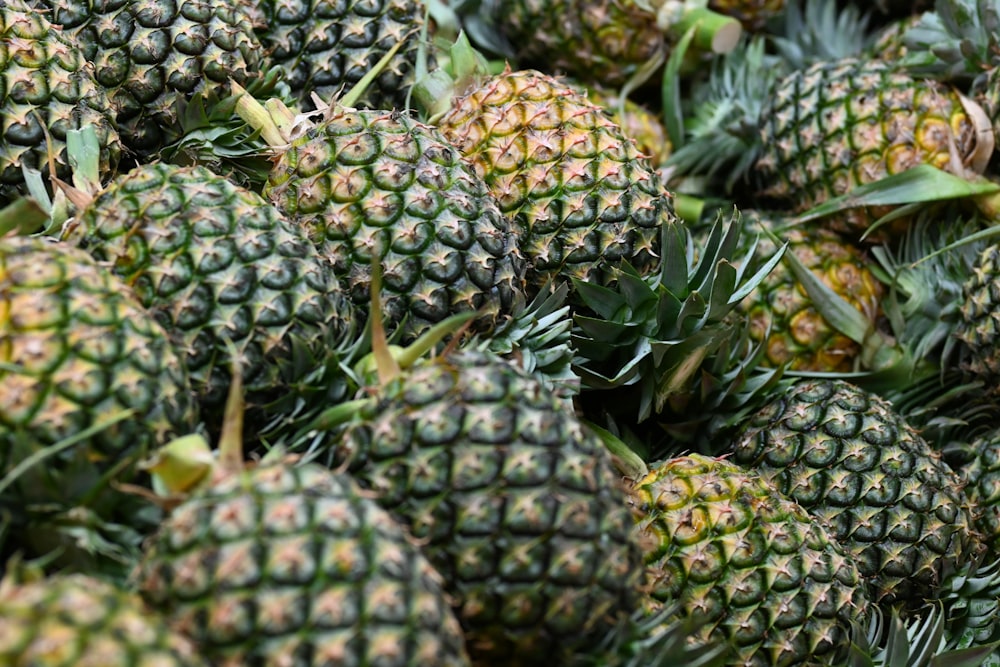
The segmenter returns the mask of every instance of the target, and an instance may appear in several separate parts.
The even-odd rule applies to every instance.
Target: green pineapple
[[[155,0],[151,2],[134,0],[31,0],[35,6],[50,12],[49,17],[92,63],[96,81],[108,90],[124,145],[141,158],[147,159],[165,144],[177,138],[180,131],[175,100],[201,92],[228,92],[230,81],[246,84],[260,75],[263,50],[254,30],[260,20],[255,3],[249,0],[220,3],[209,0]]]
[[[1000,376],[1000,337],[997,324],[1000,319],[1000,306],[997,291],[997,275],[1000,270],[1000,245],[991,244],[981,251],[962,287],[962,297],[959,312],[960,317],[955,329],[955,334],[967,350],[966,365],[973,374],[983,380],[991,391],[998,392],[998,380]]]
[[[199,667],[208,665],[191,642],[166,624],[165,619],[151,613],[139,596],[97,578],[79,575],[58,575],[45,579],[21,583],[5,580],[0,586],[0,662],[7,667]]]
[[[691,641],[700,644],[720,636],[733,646],[729,665],[846,665],[852,624],[862,620],[870,603],[866,586],[855,564],[819,522],[757,474],[727,461],[693,454],[653,465],[630,489],[630,501],[636,516],[636,529],[643,537],[648,585],[653,600],[680,603],[680,613],[696,621]]]
[[[4,0],[0,5],[0,59],[3,83],[0,87],[0,115],[3,119],[0,134],[0,199],[6,203],[25,191],[23,169],[28,168],[48,172],[48,157],[51,152],[58,177],[65,178],[69,175],[69,162],[66,151],[67,131],[92,126],[98,139],[100,173],[109,174],[117,165],[122,147],[115,125],[111,103],[106,92],[97,82],[81,51],[43,16],[20,0]]]
[[[604,445],[542,381],[497,356],[464,348],[410,364],[397,375],[380,363],[380,386],[365,388],[345,430],[332,432],[330,423],[318,426],[320,443],[310,437],[310,452],[326,451],[331,464],[349,469],[421,542],[431,563],[441,571],[464,629],[470,653],[477,664],[571,664],[585,658],[602,665],[613,664],[615,652],[607,643],[609,635],[628,635],[639,593],[640,550],[633,540],[624,490]]]
[[[708,82],[692,95],[693,118],[688,139],[667,160],[677,176],[726,174],[730,191],[740,182],[753,204],[800,213],[865,184],[926,164],[962,177],[983,173],[993,150],[992,134],[983,135],[983,109],[953,88],[934,81],[917,78],[885,61],[852,55],[823,60],[789,72],[763,51],[764,41],[755,39],[731,58],[723,60]],[[844,210],[841,225],[858,237],[891,207],[855,207]]]
[[[912,607],[939,596],[939,587],[948,576],[974,560],[981,547],[961,480],[883,398],[840,380],[800,380],[752,416],[732,443],[732,461],[753,468],[814,516],[820,518],[857,564],[862,575],[872,583],[875,600]]]
[[[83,251],[63,243],[40,238],[13,237],[0,240],[0,472],[4,481],[0,505],[14,533],[12,542],[31,553],[63,555],[63,566],[94,567],[91,556],[113,568],[117,561],[127,560],[139,541],[137,535],[157,519],[116,485],[139,479],[136,462],[174,435],[192,431],[198,418],[182,359],[164,330],[141,306],[125,285]]]
[[[977,526],[993,557],[1000,557],[1000,435],[993,431],[976,439],[969,445],[975,457],[969,464],[959,468],[958,472],[966,485],[966,493],[973,507]]]
[[[773,366],[785,365],[789,370],[847,373],[862,365],[862,346],[842,333],[825,319],[802,284],[784,262],[771,270],[758,288],[739,304],[739,311],[749,317],[751,340],[764,343],[766,364]],[[815,225],[781,229],[788,218],[744,209],[744,217],[753,223],[749,231],[766,229],[788,244],[786,252],[791,253],[826,285],[862,315],[873,330],[881,313],[880,303],[886,290],[872,272],[860,251],[833,232]],[[756,250],[755,266],[759,266],[773,256],[776,250],[773,241],[763,234]]]
[[[151,540],[133,574],[133,583],[146,601],[166,615],[172,625],[193,639],[202,654],[219,667],[290,664],[303,666],[350,665],[469,667],[461,630],[444,593],[440,575],[429,565],[416,542],[347,475],[273,451],[259,463],[243,463],[240,385],[237,374],[231,390],[217,459],[200,435],[178,439],[163,449],[150,464],[160,489],[180,499]]]
[[[345,88],[353,87],[393,48],[400,45],[356,104],[373,109],[405,109],[409,91],[414,81],[417,57],[425,24],[425,4],[419,0],[391,0],[335,2],[320,0],[264,0],[258,3],[265,18],[259,37],[267,51],[267,61],[280,67],[286,74],[287,83],[303,108],[312,108],[311,94],[315,94],[328,103]],[[433,57],[428,64],[434,66]]]
[[[523,266],[512,227],[481,179],[458,151],[432,128],[400,114],[375,110],[357,110],[337,106],[328,110],[321,121],[305,128],[282,149],[262,191],[273,204],[310,235],[322,255],[329,258],[343,287],[360,309],[368,310],[371,276],[376,257],[383,277],[387,325],[404,343],[453,314],[477,312],[476,329],[489,332],[506,319],[524,297]]]
[[[580,90],[536,70],[506,70],[501,74],[477,77],[434,121],[448,140],[467,156],[499,202],[501,211],[512,219],[517,230],[519,250],[528,263],[527,283],[536,289],[550,279],[577,279],[599,283],[612,281],[615,267],[625,261],[646,273],[656,265],[662,225],[675,219],[670,193],[665,190],[657,173],[618,126]]]
[[[348,348],[361,336],[358,318],[346,295],[340,292],[332,266],[316,251],[303,232],[257,194],[233,184],[205,168],[152,163],[119,176],[80,211],[63,235],[87,250],[130,285],[144,306],[177,340],[209,425],[218,428],[234,360],[245,382],[255,419],[291,411],[300,400],[324,405],[345,391],[340,361],[347,361]]]

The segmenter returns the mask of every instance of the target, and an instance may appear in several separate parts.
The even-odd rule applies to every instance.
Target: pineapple
[[[323,256],[330,258],[342,286],[360,309],[368,310],[372,267],[380,259],[388,327],[399,332],[401,342],[411,341],[432,325],[456,313],[478,312],[476,328],[489,332],[508,316],[517,301],[523,299],[523,261],[518,252],[516,235],[483,181],[462,156],[432,128],[394,112],[336,107],[329,108],[321,120],[283,147],[263,189],[265,197],[311,236]]]
[[[363,389],[356,410],[344,427],[335,429],[329,421],[308,439],[312,453],[326,452],[330,465],[345,467],[374,493],[379,503],[408,526],[444,579],[466,634],[469,651],[476,664],[571,664],[586,658],[600,665],[612,664],[614,651],[606,644],[609,635],[626,635],[638,601],[641,554],[633,540],[625,493],[605,446],[541,380],[490,353],[461,348],[415,362],[397,374],[381,362],[379,386]]]
[[[872,584],[874,600],[913,608],[939,596],[939,588],[946,577],[975,559],[981,547],[961,480],[940,459],[917,432],[896,414],[886,400],[841,380],[800,380],[749,418],[732,444],[732,461],[752,468],[825,524],[857,564],[862,575]]]
[[[197,412],[183,362],[164,329],[144,310],[125,285],[84,252],[66,244],[40,238],[13,237],[0,240],[0,473],[4,480],[0,503],[19,546],[34,554],[61,554],[66,567],[92,567],[90,553],[111,568],[135,550],[139,534],[156,520],[116,485],[138,479],[137,461],[172,436],[192,430],[197,422]]]
[[[340,291],[331,265],[316,251],[303,232],[257,194],[233,184],[205,168],[152,163],[119,176],[82,209],[63,234],[103,262],[132,287],[142,304],[177,340],[209,426],[217,429],[231,378],[231,366],[236,361],[247,388],[255,419],[291,410],[299,400],[325,404],[345,391],[339,357],[361,336],[358,318],[347,297]]]
[[[738,19],[745,29],[749,31],[758,32],[764,30],[768,22],[781,15],[785,8],[785,0],[709,0],[708,6],[716,12]]]
[[[648,586],[654,601],[679,601],[681,614],[694,618],[696,629],[689,640],[699,644],[720,636],[732,645],[731,665],[846,665],[851,625],[863,619],[869,603],[866,586],[856,565],[819,522],[757,474],[727,461],[694,454],[654,464],[629,490],[629,500],[636,516],[636,530],[643,538]]]
[[[91,576],[77,575],[56,575],[46,579],[19,583],[6,579],[0,586],[0,664],[10,667],[201,667],[208,665],[191,642],[166,624],[163,618],[150,612],[138,595]]]
[[[50,19],[93,65],[94,77],[110,96],[118,128],[125,146],[142,159],[147,159],[164,145],[178,137],[179,129],[176,100],[202,92],[227,92],[231,79],[244,85],[260,76],[263,49],[254,31],[260,19],[253,0],[237,0],[221,3],[204,0],[68,0],[31,0],[36,7],[49,13]]]
[[[763,52],[764,41],[754,39],[736,56],[723,61],[704,86],[692,95],[694,114],[690,138],[671,155],[668,165],[676,176],[728,172],[728,189],[745,179],[750,201],[798,214],[856,188],[925,163],[962,177],[983,173],[993,149],[992,133],[983,133],[985,116],[978,105],[953,88],[934,81],[916,78],[885,61],[851,55],[822,61],[787,72]],[[842,224],[858,237],[890,209],[883,207],[855,207],[845,210]]]
[[[739,304],[739,311],[749,317],[751,338],[765,345],[765,364],[800,371],[849,373],[861,364],[861,345],[847,337],[825,319],[803,286],[785,264],[780,264],[770,271],[759,287]],[[818,226],[781,228],[785,218],[745,209],[742,214],[757,227],[774,232],[788,244],[786,252],[791,253],[835,293],[860,312],[873,330],[880,314],[885,288],[872,272],[860,251],[833,232]],[[777,248],[767,236],[763,236],[756,248],[755,265],[760,265],[772,256]]]
[[[981,251],[962,287],[961,305],[959,311],[959,319],[955,327],[955,334],[967,351],[967,366],[972,373],[985,382],[990,391],[1000,394],[1000,337],[997,330],[997,322],[1000,317],[997,294],[997,275],[1000,270],[1000,244],[990,244]]]
[[[975,509],[976,524],[993,558],[1000,557],[1000,434],[994,431],[977,438],[969,445],[975,457],[969,464],[958,469],[959,474],[966,485],[966,493]]]
[[[558,79],[533,70],[509,70],[479,79],[460,96],[453,99],[447,110],[434,121],[448,140],[467,156],[499,202],[501,211],[512,218],[517,229],[519,250],[528,262],[527,283],[536,289],[551,279],[576,279],[603,284],[613,279],[614,267],[626,262],[646,273],[654,267],[658,258],[661,227],[675,218],[670,192],[665,190],[658,175],[616,124],[580,91]]]
[[[256,465],[243,462],[239,375],[235,376],[216,459],[206,441],[196,435],[175,440],[149,462],[160,488],[179,500],[148,545],[131,578],[143,598],[196,643],[201,653],[218,667],[291,664],[303,666],[350,665],[469,667],[461,630],[444,593],[441,578],[424,557],[417,543],[348,475],[298,460],[276,449]]]
[[[65,143],[68,131],[87,126],[93,126],[100,150],[99,167],[101,174],[108,174],[116,168],[123,147],[115,126],[111,102],[106,92],[97,82],[81,51],[43,16],[20,0],[4,0],[0,5],[0,58],[4,82],[0,89],[0,117],[4,118],[0,135],[0,201],[9,202],[25,191],[23,169],[48,170],[48,155],[54,158],[56,176],[66,178],[70,172]]]
[[[635,143],[638,150],[655,167],[661,166],[671,152],[671,144],[664,124],[655,111],[641,104],[601,86],[586,87],[589,99],[608,113],[614,122],[621,126],[623,133]]]
[[[414,81],[417,56],[425,26],[425,4],[419,0],[379,0],[372,2],[357,0],[340,3],[318,0],[264,0],[259,3],[265,22],[258,35],[267,51],[267,61],[281,68],[286,74],[287,83],[303,108],[312,108],[311,95],[315,94],[326,101],[359,82],[391,48],[401,45],[365,92],[358,105],[378,109],[405,109],[409,91]],[[428,64],[433,67],[433,58]]]

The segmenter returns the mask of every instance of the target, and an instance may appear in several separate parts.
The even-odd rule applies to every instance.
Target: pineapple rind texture
[[[841,380],[799,380],[786,394],[779,396],[753,415],[737,436],[732,447],[732,460],[755,470],[824,523],[857,563],[862,575],[872,583],[874,596],[880,602],[918,605],[940,594],[937,588],[949,574],[977,558],[982,546],[960,478],[940,460],[940,455],[880,397]]]
[[[25,192],[22,167],[46,170],[49,148],[55,160],[56,176],[68,178],[70,170],[65,144],[68,131],[90,126],[94,129],[100,149],[98,164],[101,174],[110,173],[117,165],[123,147],[115,126],[111,102],[106,92],[95,80],[93,70],[79,50],[43,16],[19,0],[4,0],[0,6],[0,104],[0,200],[9,201]]]
[[[960,320],[957,326],[956,334],[968,351],[968,367],[977,376],[984,380],[993,393],[1000,393],[1000,311],[1000,291],[997,276],[1000,271],[1000,245],[990,245],[982,250],[969,276],[963,286],[962,304],[960,310]]]
[[[986,558],[987,563],[1000,556],[1000,434],[995,432],[976,438],[970,446],[976,456],[968,465],[961,467],[958,471],[966,485],[966,493],[975,511],[976,526],[980,531],[986,544],[990,550],[990,557]]]
[[[444,135],[468,156],[499,202],[501,211],[512,218],[518,231],[520,251],[529,264],[528,284],[537,288],[551,278],[575,278],[589,282],[609,282],[613,277],[612,267],[627,261],[641,271],[652,270],[658,257],[662,224],[675,217],[671,196],[652,167],[638,152],[635,146],[601,108],[588,101],[585,93],[536,70],[508,71],[492,77],[453,103],[451,109],[436,122]]]
[[[714,639],[732,642],[734,654],[729,664],[760,666],[845,665],[851,623],[862,619],[869,604],[865,585],[855,564],[826,530],[824,526],[754,472],[724,460],[690,455],[658,463],[629,490],[638,532],[643,537],[649,594],[662,603],[680,602],[680,613],[697,618],[693,641],[704,644]]]
[[[276,664],[317,665],[378,665],[388,667],[414,665],[469,666],[459,625],[442,590],[441,579],[407,535],[349,476],[316,465],[277,461],[222,476],[177,507],[155,535],[133,577],[139,591],[152,607],[162,610],[174,626],[191,636],[214,665],[255,667]]]
[[[132,0],[33,0],[36,5],[50,11],[51,19],[93,64],[95,79],[109,92],[123,142],[130,150],[144,158],[149,158],[166,143],[179,137],[180,129],[176,106],[176,96],[189,97],[198,92],[228,93],[230,80],[245,85],[260,75],[263,49],[255,33],[259,18],[255,4],[249,0],[155,0],[151,3]]]
[[[386,64],[357,101],[356,106],[377,109],[405,109],[409,92],[413,85],[424,20],[424,4],[418,0],[266,0],[260,4],[266,22],[259,34],[268,54],[267,61],[279,65],[286,73],[286,81],[305,109],[312,109],[311,95],[316,94],[326,103],[355,86],[397,43],[402,45]],[[430,55],[429,70],[434,68],[434,57]]]
[[[406,522],[453,593],[473,659],[488,664],[567,664],[589,652],[596,656],[608,633],[622,627],[637,603],[642,554],[630,535],[632,523],[620,479],[603,444],[542,383],[506,361],[489,354],[462,350],[418,364],[378,392],[378,401],[353,424],[332,451],[333,462],[346,465],[393,515]]]
[[[51,667],[208,667],[194,644],[147,608],[139,596],[94,577],[79,574],[57,576],[25,583],[2,582],[0,590],[0,664],[16,666]]]
[[[0,240],[0,471],[5,473],[44,447],[60,443],[122,411],[133,410],[134,414],[32,467],[6,494],[16,493],[22,503],[52,504],[65,509],[92,492],[102,472],[121,466],[120,479],[125,480],[128,460],[133,463],[171,437],[190,432],[197,422],[197,412],[184,366],[165,330],[140,306],[126,285],[82,251],[64,243],[36,237],[13,237]]]
[[[357,322],[348,297],[340,291],[331,266],[312,245],[305,234],[258,194],[235,185],[205,168],[155,163],[143,165],[117,178],[78,215],[75,226],[67,228],[65,236],[108,265],[134,289],[141,302],[178,341],[195,390],[207,413],[221,413],[230,384],[233,361],[238,362],[249,406],[260,408],[291,393],[303,398],[323,396],[336,389],[329,374],[317,373],[341,347],[352,343]],[[296,363],[296,357],[309,354],[311,364]],[[235,359],[230,355],[229,344],[235,346]]]
[[[847,58],[821,62],[783,77],[761,113],[761,150],[754,168],[757,194],[802,212],[854,188],[925,163],[961,176],[970,171],[976,152],[976,127],[966,112],[958,93],[940,82],[918,81],[884,61]],[[844,228],[855,232],[866,229],[885,210],[856,208],[845,212]]]
[[[368,311],[373,258],[381,258],[383,308],[387,330],[403,325],[403,340],[411,340],[434,324],[456,313],[477,312],[476,328],[490,332],[510,312],[523,290],[524,263],[517,251],[515,234],[482,180],[460,154],[432,128],[393,112],[343,109],[329,114],[320,124],[292,142],[273,169],[263,192],[277,207],[308,232],[324,256],[330,258],[342,286],[359,308]]]

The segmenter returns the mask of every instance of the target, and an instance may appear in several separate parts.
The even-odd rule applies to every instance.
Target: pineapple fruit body
[[[440,578],[400,526],[347,476],[313,464],[276,461],[218,476],[172,511],[151,542],[133,577],[138,589],[151,606],[161,610],[175,627],[191,637],[214,666],[251,667],[280,664],[315,665],[418,666],[469,667],[460,629],[442,590]]]
[[[982,250],[962,288],[962,301],[959,320],[956,325],[956,335],[967,350],[967,365],[970,371],[984,381],[991,392],[1000,393],[1000,327],[1000,294],[998,287],[997,275],[1000,270],[1000,245],[993,244]]]
[[[199,92],[228,93],[230,79],[245,85],[259,75],[263,49],[255,33],[259,19],[255,4],[249,0],[234,0],[223,3],[210,0],[159,0],[150,3],[133,0],[32,0],[36,6],[49,12],[50,18],[93,64],[95,78],[111,97],[118,127],[126,146],[141,157],[148,158],[166,143],[178,137],[180,132],[176,107],[177,96],[189,97]]]
[[[845,194],[854,188],[925,163],[960,176],[984,171],[993,143],[986,146],[979,140],[977,121],[966,109],[966,103],[955,90],[935,81],[916,80],[883,60],[846,58],[820,62],[781,78],[759,115],[760,150],[753,168],[754,194],[763,201],[770,201],[796,212],[802,212],[835,197]],[[887,211],[881,209],[853,208],[846,211],[841,229],[857,235]]]
[[[1000,557],[1000,434],[994,431],[975,439],[970,446],[974,456],[972,461],[958,470],[959,474],[966,485],[966,493],[974,510],[976,525],[989,549],[991,557],[987,557],[987,562]]]
[[[233,363],[238,365],[255,418],[285,409],[273,402],[290,398],[324,403],[344,388],[336,354],[354,340],[357,318],[347,296],[340,291],[330,263],[320,256],[304,233],[257,194],[236,185],[202,167],[182,167],[154,162],[119,176],[85,208],[65,234],[130,284],[144,306],[177,340],[207,420],[218,425],[229,386]],[[234,345],[235,358],[227,345]]]
[[[10,516],[24,547],[33,544],[28,552],[58,550],[60,531],[38,527],[38,517],[63,517],[65,522],[92,514],[94,520],[143,528],[144,515],[109,481],[126,482],[136,478],[136,463],[169,438],[193,430],[198,415],[182,359],[163,328],[145,311],[126,285],[82,251],[69,245],[37,237],[13,237],[0,240],[0,478],[49,448],[66,443],[93,427],[93,434],[43,458],[23,472],[0,496],[3,512]],[[99,427],[126,410],[134,411],[127,418]]]
[[[263,193],[283,212],[307,231],[323,255],[331,259],[337,276],[357,306],[366,312],[369,303],[372,264],[381,262],[384,310],[387,328],[403,327],[402,340],[412,340],[428,327],[456,313],[478,311],[477,327],[489,331],[507,315],[522,292],[523,262],[518,254],[514,233],[485,184],[458,152],[432,128],[392,112],[338,109],[291,143],[271,172]]]
[[[642,554],[630,535],[632,523],[619,477],[603,444],[538,380],[506,361],[489,354],[463,350],[418,363],[378,391],[376,399],[333,444],[332,461],[344,465],[375,494],[381,504],[407,524],[445,580],[466,633],[469,650],[477,664],[566,665],[589,654],[601,665],[611,658],[599,652],[609,632],[623,629],[637,603]]]
[[[3,582],[0,586],[0,663],[12,667],[208,667],[192,642],[168,626],[165,619],[149,610],[138,595],[91,576],[79,574],[57,576],[24,583]]]
[[[423,3],[418,0],[350,0],[346,2],[329,2],[318,0],[265,0],[260,2],[264,23],[258,35],[267,51],[267,61],[285,70],[287,83],[303,108],[312,108],[311,96],[316,93],[324,102],[331,103],[333,97],[354,86],[398,43],[403,44],[383,67],[362,95],[357,105],[377,109],[405,109],[409,91],[413,84],[422,31],[425,27]],[[428,68],[433,69],[434,61],[432,56]]]
[[[709,0],[708,6],[715,11],[737,19],[748,31],[760,31],[764,30],[768,22],[782,15],[785,8],[785,0]]]
[[[777,397],[748,420],[732,444],[732,461],[756,469],[760,475],[825,523],[831,534],[854,559],[862,575],[872,583],[874,598],[881,602],[918,606],[939,593],[938,587],[948,575],[975,559],[982,548],[961,480],[884,399],[841,380],[799,380],[786,394]]]
[[[850,372],[858,366],[861,346],[833,327],[820,313],[805,289],[784,262],[771,270],[758,288],[739,304],[739,309],[749,317],[751,338],[765,346],[764,364],[774,367],[784,366],[791,370],[825,372]],[[760,229],[766,226],[788,244],[786,251],[791,253],[829,288],[863,315],[873,329],[881,312],[880,304],[885,292],[883,284],[875,277],[859,250],[835,233],[818,226],[796,227],[779,231],[782,219],[765,213],[747,210],[742,213],[751,225]],[[757,264],[763,264],[777,251],[774,243],[762,233],[756,253]],[[743,239],[752,239],[748,233]]]
[[[584,93],[552,77],[533,70],[509,71],[490,77],[454,101],[450,109],[436,122],[440,129],[471,161],[499,202],[501,211],[512,218],[517,229],[520,252],[528,262],[528,285],[537,288],[553,278],[601,282],[611,281],[614,266],[626,261],[643,272],[655,267],[663,222],[675,218],[671,196],[664,188],[658,175],[623,132],[599,107],[588,101]]]
[[[89,126],[94,128],[100,149],[99,168],[102,174],[110,173],[117,165],[123,147],[114,123],[111,101],[106,92],[96,81],[82,51],[48,21],[46,16],[39,13],[20,0],[4,0],[0,6],[0,116],[3,120],[0,130],[0,199],[6,203],[25,191],[22,169],[26,167],[46,171],[49,149],[55,159],[56,175],[67,179],[70,169],[65,143],[67,132]]]
[[[679,614],[695,618],[693,641],[703,644],[717,638],[731,643],[734,652],[728,664],[760,666],[845,665],[851,624],[862,620],[870,601],[859,569],[822,524],[757,474],[725,460],[690,455],[654,464],[648,474],[634,482],[629,494],[644,548],[649,591],[654,601],[680,604]]]

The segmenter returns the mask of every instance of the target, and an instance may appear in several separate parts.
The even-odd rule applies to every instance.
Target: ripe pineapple
[[[477,326],[488,332],[507,316],[524,290],[521,284],[524,269],[513,230],[484,183],[456,149],[448,144],[434,129],[396,113],[334,107],[318,122],[283,148],[265,186],[263,194],[311,236],[322,254],[332,260],[337,277],[358,307],[368,310],[373,259],[380,259],[389,329],[403,328],[402,341],[412,340],[428,327],[455,313],[478,311]]]
[[[139,459],[174,435],[192,430],[198,417],[181,357],[160,325],[144,310],[125,285],[84,252],[66,244],[40,238],[13,237],[0,240],[0,475],[5,481],[0,503],[14,533],[14,543],[34,554],[63,553],[64,565],[89,567],[88,549],[117,561],[135,546],[133,532],[147,529],[151,517],[114,484],[138,479],[135,466]]]
[[[45,579],[21,583],[5,580],[0,586],[0,663],[12,667],[200,667],[208,665],[191,642],[166,624],[165,619],[150,612],[139,596],[97,578],[79,575],[58,575]]]
[[[232,407],[240,389],[236,379],[217,459],[211,462],[208,444],[198,436],[171,442],[152,466],[164,489],[183,498],[150,541],[132,579],[144,599],[167,616],[171,624],[193,639],[202,654],[218,667],[290,664],[303,666],[350,665],[469,667],[461,631],[442,589],[441,576],[431,568],[415,541],[346,474],[286,457],[277,450],[258,464],[243,464],[238,412]]]
[[[973,561],[981,547],[961,481],[884,399],[841,380],[800,380],[750,418],[732,444],[732,461],[752,468],[828,526],[832,535],[855,560],[862,575],[872,583],[875,600],[912,607],[939,596],[938,588],[947,576]]]
[[[375,2],[356,0],[340,3],[317,0],[263,0],[259,5],[264,16],[264,23],[259,34],[267,53],[267,62],[278,65],[286,74],[286,80],[302,108],[312,108],[310,96],[314,93],[326,101],[358,83],[392,47],[403,44],[384,66],[357,105],[377,109],[404,109],[415,75],[415,68],[424,22],[425,4],[419,0],[379,0]],[[435,65],[432,58],[428,63],[431,68]]]
[[[65,144],[67,131],[92,126],[100,148],[99,167],[101,174],[111,173],[117,165],[122,147],[114,122],[111,103],[104,89],[98,85],[81,51],[44,17],[20,0],[4,0],[0,5],[0,69],[4,81],[0,89],[0,115],[3,119],[0,134],[0,201],[8,202],[25,191],[22,168],[27,167],[47,172],[49,151],[54,158],[57,177],[68,178],[69,167]]]
[[[324,404],[344,390],[338,357],[361,335],[353,307],[338,287],[332,267],[313,247],[306,235],[257,194],[233,184],[205,168],[152,163],[119,176],[78,214],[63,235],[87,250],[130,285],[144,306],[179,342],[194,387],[211,427],[218,427],[234,361],[244,379],[255,418],[290,409],[297,399]]]
[[[641,554],[631,535],[631,521],[619,477],[603,444],[540,379],[491,354],[461,349],[415,363],[400,374],[362,392],[363,402],[344,431],[328,432],[325,442],[331,465],[347,467],[376,497],[378,502],[406,524],[422,545],[431,563],[441,571],[466,634],[469,652],[476,664],[571,664],[588,656],[593,664],[613,664],[606,641],[609,633],[625,633],[638,600]]]
[[[862,620],[869,604],[866,588],[856,565],[829,534],[825,527],[761,477],[727,461],[694,454],[655,464],[649,472],[635,481],[629,493],[645,552],[646,571],[651,597],[662,602],[680,601],[680,614],[695,619],[692,641],[699,644],[722,637],[733,645],[729,665],[846,665],[851,624]]]
[[[177,97],[189,97],[199,92],[227,92],[232,79],[244,85],[259,76],[263,50],[254,30],[260,19],[253,0],[238,0],[222,3],[205,0],[67,0],[32,0],[35,7],[49,12],[50,20],[60,28],[69,41],[77,45],[92,64],[96,81],[108,90],[116,116],[117,125],[126,146],[141,158],[148,158],[166,143],[176,139],[180,130],[176,106]]]
[[[860,364],[861,346],[839,331],[823,317],[802,285],[784,262],[771,270],[758,288],[739,304],[739,311],[749,317],[751,338],[758,342],[765,342],[765,364],[776,367],[782,365],[791,370],[825,372],[851,372]],[[885,292],[883,284],[876,279],[860,251],[833,232],[817,226],[782,229],[782,216],[744,209],[743,213],[750,223],[748,232],[770,230],[788,244],[786,252],[792,253],[826,285],[863,315],[873,329],[881,312],[880,304]],[[753,264],[757,268],[775,254],[776,246],[762,233]]]
[[[640,154],[618,125],[580,91],[555,78],[533,70],[509,70],[477,80],[435,122],[447,139],[468,157],[499,202],[501,211],[512,218],[518,231],[519,250],[528,262],[527,284],[536,288],[552,278],[577,279],[598,283],[612,280],[615,267],[625,261],[644,272],[656,266],[662,225],[675,219],[671,198],[654,169]]]
[[[656,112],[645,106],[630,99],[624,98],[609,89],[597,85],[586,88],[589,99],[608,113],[614,122],[620,125],[624,134],[634,141],[639,152],[646,157],[654,167],[660,167],[670,154],[671,144],[663,122]]]
[[[869,58],[847,57],[823,61],[787,73],[763,52],[763,41],[753,41],[735,57],[722,63],[702,89],[692,95],[694,114],[690,137],[667,161],[677,175],[728,173],[728,188],[746,178],[749,196],[756,203],[799,213],[863,185],[926,163],[960,176],[983,173],[993,149],[992,133],[984,134],[982,109],[950,86],[913,77],[888,62]],[[845,210],[843,224],[858,236],[888,209],[856,207]]]

